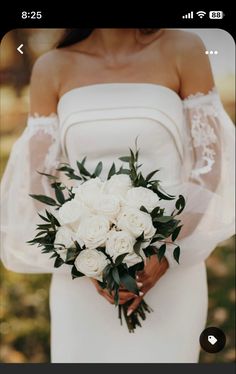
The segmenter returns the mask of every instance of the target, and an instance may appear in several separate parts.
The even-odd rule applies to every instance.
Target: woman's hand
[[[138,306],[144,296],[156,283],[169,267],[168,262],[165,257],[159,262],[156,255],[154,255],[148,258],[145,266],[143,271],[138,272],[137,279],[137,284],[140,290],[139,296],[138,296],[124,288],[125,287],[120,287],[119,296],[119,304],[124,304],[128,301],[134,299],[133,303],[130,306],[128,310],[128,315],[132,314],[132,313]],[[114,293],[110,294],[107,289],[102,289],[99,284],[96,280],[91,278],[91,280],[94,284],[99,294],[101,295],[112,304],[114,304]]]
[[[114,304],[114,293],[113,291],[111,295],[107,289],[105,289],[101,288],[97,280],[90,278],[93,283],[95,286],[99,294],[101,295],[112,304]],[[138,298],[138,296],[124,288],[125,287],[120,287],[119,290],[119,304],[124,304],[129,300],[133,299],[134,298]],[[143,295],[142,291],[141,293],[140,291],[140,296]]]
[[[169,266],[167,259],[163,257],[160,263],[156,255],[154,255],[149,258],[147,258],[147,261],[143,271],[138,272],[138,274],[136,277],[139,287],[142,292],[142,295],[138,296],[133,302],[130,306],[127,313],[128,316],[132,314],[138,306],[147,292],[148,292],[165,273]]]

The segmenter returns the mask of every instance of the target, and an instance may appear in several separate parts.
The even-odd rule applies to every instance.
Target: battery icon
[[[212,19],[221,19],[225,16],[224,15],[223,11],[210,11],[209,14],[209,18]]]

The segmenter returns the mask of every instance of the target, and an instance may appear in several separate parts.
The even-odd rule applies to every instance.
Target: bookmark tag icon
[[[217,340],[213,335],[209,335],[208,338],[208,342],[209,340],[210,344],[214,345],[217,341]]]

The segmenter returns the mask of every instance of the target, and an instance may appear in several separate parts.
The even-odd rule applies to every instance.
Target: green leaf
[[[124,272],[120,274],[120,279],[122,284],[123,283],[126,288],[130,291],[136,294],[137,295],[139,295],[139,292],[135,279],[130,276],[127,272]]]
[[[142,242],[143,241],[136,241],[136,243],[135,243],[133,248],[135,253],[139,256],[141,257],[140,253],[140,249]]]
[[[75,245],[77,252],[78,253],[82,251],[82,249],[78,242],[76,241],[77,240],[73,241]]]
[[[37,225],[37,229],[48,229],[52,228],[52,227],[51,223],[47,224],[39,224]]]
[[[118,174],[123,174],[130,175],[130,170],[128,169],[124,169],[126,168],[121,167],[117,173]]]
[[[71,164],[65,163],[60,163],[60,165],[64,165],[59,167],[55,170],[61,171],[65,171],[74,172],[74,169],[69,165]]]
[[[154,192],[155,192],[158,196],[160,199],[167,200],[172,200],[175,198],[168,195],[164,194],[157,189],[156,188]]]
[[[118,160],[122,160],[121,161],[129,163],[131,161],[131,157],[129,156],[123,156],[118,158],[120,159]]]
[[[174,258],[175,259],[178,264],[179,262],[180,252],[180,248],[178,245],[174,250],[173,254]]]
[[[81,163],[84,167],[85,161],[86,163],[87,156],[86,156],[82,159]]]
[[[72,279],[79,277],[85,276],[84,275],[84,274],[77,270],[76,266],[74,264],[71,271],[72,277]]]
[[[112,271],[112,275],[115,282],[119,285],[120,285],[120,280],[119,273],[117,267],[113,267]]]
[[[131,156],[130,155],[131,161],[130,161],[133,165],[136,161],[136,158],[134,154],[134,153],[131,148],[129,148]]]
[[[183,225],[179,226],[174,230],[174,231],[171,237],[173,242],[174,241],[175,241],[178,236]]]
[[[173,195],[171,195],[165,192],[161,186],[159,185],[159,181],[156,182],[150,181],[150,185],[149,189],[150,189],[155,193],[158,195],[159,199],[170,200],[172,200],[176,197]]]
[[[181,195],[179,195],[178,201],[177,199],[175,206],[177,210],[178,208],[178,214],[180,214],[183,210],[185,206],[185,198]]]
[[[111,167],[108,173],[108,178],[106,179],[110,179],[112,175],[113,176],[116,172],[116,168],[114,162],[113,162]]]
[[[43,216],[39,213],[38,212],[39,217],[45,221],[48,222],[50,222],[47,218]]]
[[[110,271],[111,271],[113,267],[111,263],[108,263],[104,269],[103,272],[106,276]]]
[[[50,243],[45,243],[44,246],[48,248],[50,248],[54,250],[54,244]]]
[[[61,226],[60,224],[53,214],[52,214],[46,210],[45,209],[46,213],[46,214],[49,220],[52,224],[53,225],[55,225],[59,227]]]
[[[114,287],[114,301],[116,306],[118,306],[119,302],[119,287]]]
[[[66,262],[70,261],[75,260],[76,256],[77,258],[78,253],[76,248],[68,248],[67,252],[66,261]]]
[[[96,167],[96,168],[92,176],[93,177],[98,177],[101,173],[103,167],[103,163],[100,161]]]
[[[143,231],[140,236],[135,239],[138,241],[143,241],[144,239],[144,231]]]
[[[156,216],[159,212],[160,207],[158,206],[154,208],[151,212],[152,213],[150,213],[152,218],[155,218]]]
[[[45,204],[53,206],[58,205],[56,201],[53,199],[44,195],[38,195],[30,194],[28,195],[35,199]]]
[[[156,241],[162,240],[166,238],[166,236],[159,233],[157,234],[155,234],[151,241],[151,244],[155,242]]]
[[[115,261],[115,265],[117,266],[121,264],[123,260],[128,253],[129,252],[122,254],[117,257]]]
[[[173,220],[173,216],[159,216],[161,217],[157,217],[152,220],[155,222],[166,223],[172,220]]]
[[[61,226],[57,219],[56,219],[54,215],[52,215],[52,223],[57,226],[60,227]]]
[[[156,170],[155,170],[151,172],[146,176],[146,181],[148,182],[158,171],[159,173],[159,169],[158,169]]]
[[[142,205],[140,208],[140,210],[146,213],[149,213],[147,209],[146,210],[145,206]]]
[[[98,283],[102,289],[105,289],[106,287],[106,283],[105,283],[101,281],[97,280],[98,282]]]
[[[82,180],[82,178],[78,176],[73,173],[74,174],[70,173],[72,174],[69,173],[64,175],[68,176],[69,179],[74,180]]]
[[[91,175],[88,171],[84,166],[83,164],[78,161],[77,160],[77,165],[79,170],[82,176],[83,175],[91,177]]]
[[[59,255],[58,255],[54,263],[54,267],[58,268],[59,267],[64,264],[64,262]]]
[[[157,248],[154,246],[149,246],[145,248],[144,247],[143,251],[146,257],[150,257],[155,254],[157,254]]]
[[[59,178],[57,176],[53,176],[53,175],[41,172],[37,171],[37,173],[41,175],[46,176],[50,179],[58,180],[57,179]]]
[[[49,210],[45,209],[47,217],[48,217],[49,221],[51,221],[51,217],[53,215],[49,212],[47,211]]]
[[[147,183],[143,176],[141,172],[138,174],[137,182],[138,186],[145,187],[146,187]]]
[[[164,245],[161,245],[161,247],[157,249],[157,256],[160,263],[161,261],[164,256],[166,249],[166,244],[162,244]]]
[[[57,199],[60,204],[64,204],[65,202],[65,198],[63,192],[61,191],[62,190],[57,188],[55,191],[55,195]]]
[[[44,235],[47,234],[47,231],[41,231],[34,237],[36,238],[44,234]]]

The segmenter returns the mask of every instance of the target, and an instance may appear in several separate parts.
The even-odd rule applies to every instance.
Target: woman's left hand
[[[146,264],[143,270],[139,272],[138,271],[137,277],[136,279],[139,284],[139,288],[142,293],[142,296],[138,296],[138,297],[134,299],[133,303],[130,306],[127,314],[128,316],[132,314],[138,306],[144,297],[146,293],[150,290],[167,270],[169,266],[167,259],[163,257],[160,263],[156,255],[154,255],[149,258],[147,258]]]

